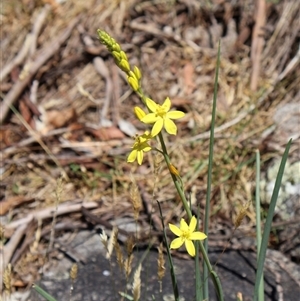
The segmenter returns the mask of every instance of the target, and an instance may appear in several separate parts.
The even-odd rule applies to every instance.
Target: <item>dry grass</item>
[[[299,1],[282,1],[278,4],[268,4],[265,13],[267,20],[263,34],[266,43],[261,54],[260,71],[255,92],[250,89],[253,62],[250,56],[252,43],[250,34],[254,20],[254,8],[241,1],[237,3],[205,5],[198,1],[185,2],[163,1],[99,1],[95,0],[71,1],[54,5],[55,1],[38,1],[24,0],[19,2],[8,1],[3,4],[1,49],[3,66],[10,64],[19,53],[41,14],[41,9],[45,14],[35,35],[37,48],[29,50],[22,61],[14,65],[1,83],[2,98],[6,98],[18,83],[20,75],[29,77],[28,83],[13,100],[23,119],[14,114],[8,114],[1,129],[2,173],[3,224],[20,219],[41,209],[55,207],[57,181],[63,170],[68,178],[60,194],[61,202],[86,202],[96,201],[101,205],[92,212],[107,222],[124,216],[137,217],[131,206],[131,175],[144,192],[159,200],[166,215],[165,223],[179,219],[184,214],[177,200],[167,168],[159,163],[154,153],[150,153],[141,167],[127,164],[125,160],[133,140],[118,128],[122,119],[142,131],[132,111],[134,105],[140,104],[138,97],[132,93],[104,47],[97,40],[96,29],[101,28],[108,31],[125,49],[131,63],[142,68],[144,91],[159,103],[169,96],[175,106],[186,112],[186,117],[178,123],[179,132],[177,138],[167,137],[173,163],[180,172],[187,191],[195,195],[195,203],[204,207],[210,122],[217,43],[221,38],[222,48],[218,101],[213,183],[212,220],[233,224],[242,205],[253,196],[255,149],[261,149],[263,163],[280,154],[280,147],[275,151],[268,146],[273,136],[264,134],[274,123],[272,118],[277,107],[286,103],[299,101],[300,71],[296,67],[299,36]],[[44,262],[36,259],[27,246],[17,259],[12,259],[16,279],[21,279],[25,272],[33,275],[31,279],[23,282],[24,287],[37,276],[37,270]],[[62,42],[62,46],[31,76],[29,72],[32,63],[43,57],[44,53],[68,27],[77,16],[79,19],[68,37]],[[82,215],[79,211],[56,217],[56,223],[63,223],[64,219],[79,220]],[[149,212],[140,211],[138,221],[148,226]],[[46,249],[48,231],[36,249],[40,252]],[[34,234],[39,227],[33,220],[28,226],[28,233]],[[252,228],[254,220],[250,210],[247,229]],[[15,231],[5,231],[4,240],[11,239]],[[45,229],[51,226],[51,218],[46,218],[43,224]],[[46,153],[42,143],[46,145],[54,159]],[[293,148],[292,157],[297,160],[297,148]],[[284,136],[277,144],[281,146],[287,141]],[[107,122],[110,127],[100,127]],[[98,64],[93,60],[99,58]]]

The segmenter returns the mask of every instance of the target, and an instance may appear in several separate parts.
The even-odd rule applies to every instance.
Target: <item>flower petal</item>
[[[189,228],[185,220],[182,218],[180,222],[180,230],[183,232],[189,232]]]
[[[162,105],[162,106],[165,110],[167,113],[169,111],[171,106],[171,102],[169,98],[170,97],[167,97]]]
[[[156,114],[154,113],[150,113],[148,114],[141,119],[142,122],[148,124],[154,123],[161,117],[156,116]]]
[[[155,123],[152,129],[151,133],[152,137],[154,137],[162,130],[164,122],[162,118],[159,118]]]
[[[129,155],[127,159],[127,162],[130,163],[134,162],[136,160],[137,154],[137,150],[135,149],[133,149]]]
[[[164,123],[164,127],[168,133],[172,135],[176,135],[177,133],[177,127],[174,122],[170,119],[169,118],[165,118]]]
[[[177,119],[181,118],[185,116],[185,113],[180,111],[169,111],[171,112],[167,112],[167,118],[173,119]]]
[[[171,242],[170,249],[175,249],[179,248],[183,245],[184,241],[182,238],[179,237],[175,239]]]
[[[172,233],[173,232],[175,235],[180,236],[182,235],[182,231],[175,225],[169,223],[169,227]]]
[[[190,240],[186,240],[185,242],[185,246],[190,256],[194,257],[195,255],[195,248],[194,243]]]
[[[150,111],[152,112],[156,112],[157,110],[158,105],[152,100],[150,98],[146,98],[146,104]]]
[[[190,234],[189,238],[192,240],[203,240],[207,238],[207,235],[205,233],[197,231],[198,232],[194,232]]]
[[[147,152],[151,150],[151,147],[147,144],[149,143],[145,143],[142,149],[143,152]]]
[[[197,222],[197,220],[195,216],[192,216],[189,227],[190,232],[194,232],[196,228]]]
[[[141,165],[143,160],[143,155],[144,157],[143,151],[137,151],[137,161],[139,165]]]

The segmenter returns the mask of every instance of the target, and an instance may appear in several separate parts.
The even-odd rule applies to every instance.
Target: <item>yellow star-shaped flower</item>
[[[131,163],[137,160],[138,164],[141,165],[143,160],[144,154],[144,152],[147,152],[151,150],[151,146],[148,143],[148,142],[152,137],[148,130],[142,135],[138,135],[135,137],[135,141],[133,147],[132,145],[132,150],[127,159],[127,162]]]
[[[143,122],[147,124],[154,124],[151,133],[152,137],[156,136],[162,129],[164,127],[166,131],[170,134],[175,135],[177,134],[177,127],[171,119],[178,119],[184,117],[185,113],[178,111],[170,111],[171,103],[170,99],[167,97],[162,105],[158,105],[152,100],[148,98],[146,100],[146,104],[151,113],[145,115],[141,120]]]
[[[194,215],[190,220],[190,225],[187,225],[187,224],[184,219],[181,219],[180,224],[180,228],[172,224],[169,224],[169,228],[174,234],[178,236],[178,238],[176,238],[171,242],[170,249],[175,249],[180,248],[183,244],[184,243],[187,250],[190,256],[194,257],[195,255],[195,247],[193,242],[191,241],[196,240],[203,240],[208,237],[207,236],[206,234],[198,231],[195,231],[197,222],[197,221]]]

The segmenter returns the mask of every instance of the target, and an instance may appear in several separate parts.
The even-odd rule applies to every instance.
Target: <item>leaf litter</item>
[[[57,226],[71,220],[79,228],[87,224],[80,206],[90,209],[92,213],[106,223],[124,217],[135,217],[130,205],[131,175],[137,181],[149,210],[141,210],[139,221],[144,228],[151,228],[148,222],[150,211],[158,212],[151,199],[159,200],[166,215],[165,223],[178,221],[183,214],[166,167],[162,166],[159,173],[154,177],[155,154],[149,153],[142,167],[128,165],[125,160],[130,150],[132,129],[143,130],[133,115],[133,107],[141,102],[131,91],[106,50],[99,42],[96,35],[97,27],[106,30],[122,45],[132,64],[138,65],[142,72],[144,91],[157,102],[162,102],[168,95],[178,108],[186,112],[186,117],[178,123],[179,132],[176,138],[167,138],[172,159],[183,178],[186,190],[195,196],[195,204],[204,207],[211,107],[218,40],[222,48],[217,111],[212,208],[212,235],[219,233],[220,227],[231,228],[241,206],[253,195],[255,173],[253,160],[256,149],[261,149],[262,162],[268,162],[282,153],[287,137],[276,132],[273,119],[279,106],[299,104],[300,68],[299,36],[300,28],[299,13],[300,1],[283,1],[254,6],[252,1],[155,1],[111,1],[89,0],[72,2],[22,0],[15,5],[10,2],[3,3],[1,53],[2,51],[0,122],[2,191],[1,225],[7,230],[3,233],[4,253],[14,264],[13,284],[17,287],[26,287],[39,277],[38,269],[45,263],[41,254],[46,248],[50,233],[45,231],[34,250],[29,246],[34,242],[24,238],[26,226],[33,236],[39,228],[37,221],[41,220],[44,230],[51,228],[51,215],[58,207]],[[56,206],[57,179],[62,173],[65,177],[60,204]],[[299,161],[299,137],[293,132],[295,140],[291,155],[292,162]],[[249,208],[248,223],[243,228],[244,233],[253,231],[253,209]],[[259,16],[265,17],[265,24],[257,23]],[[19,114],[12,112],[10,106],[17,108]],[[61,231],[75,231],[63,226]],[[0,267],[5,269],[8,261]],[[32,276],[27,278],[28,270]]]

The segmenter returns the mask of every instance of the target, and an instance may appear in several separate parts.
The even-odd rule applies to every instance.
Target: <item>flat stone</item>
[[[120,292],[131,294],[131,286],[126,285],[124,273],[119,267],[114,257],[110,262],[104,257],[104,249],[98,235],[83,231],[72,243],[71,250],[81,255],[84,263],[79,263],[78,275],[71,294],[72,281],[68,278],[61,277],[62,271],[65,276],[68,272],[73,262],[67,257],[53,265],[44,275],[42,279],[38,284],[58,300],[85,301],[107,301],[120,300]],[[222,254],[222,249],[211,249],[209,256],[213,265],[217,262],[215,269],[219,276],[222,284],[226,301],[236,301],[236,293],[241,292],[245,301],[252,300],[253,296],[255,269],[255,254],[249,251],[227,250]],[[299,267],[291,262],[278,251],[270,251],[267,258],[265,272],[265,301],[279,300],[280,295],[286,301],[296,301],[300,295],[299,278],[300,272]],[[133,271],[137,266],[140,259],[147,253],[145,258],[142,262],[142,270],[141,274],[142,284],[142,300],[157,300],[174,300],[171,280],[169,272],[168,263],[166,257],[166,274],[162,282],[162,291],[160,291],[160,285],[157,279],[157,252],[153,251],[140,250],[134,252]],[[187,301],[195,300],[194,263],[193,259],[185,260],[173,257],[180,296]],[[33,290],[28,300],[33,301],[45,300]],[[210,283],[210,301],[217,300],[212,283]],[[290,274],[291,269],[298,271],[294,275]],[[128,284],[132,284],[132,276]],[[289,264],[289,271],[285,268]],[[77,242],[83,239],[84,243]]]

